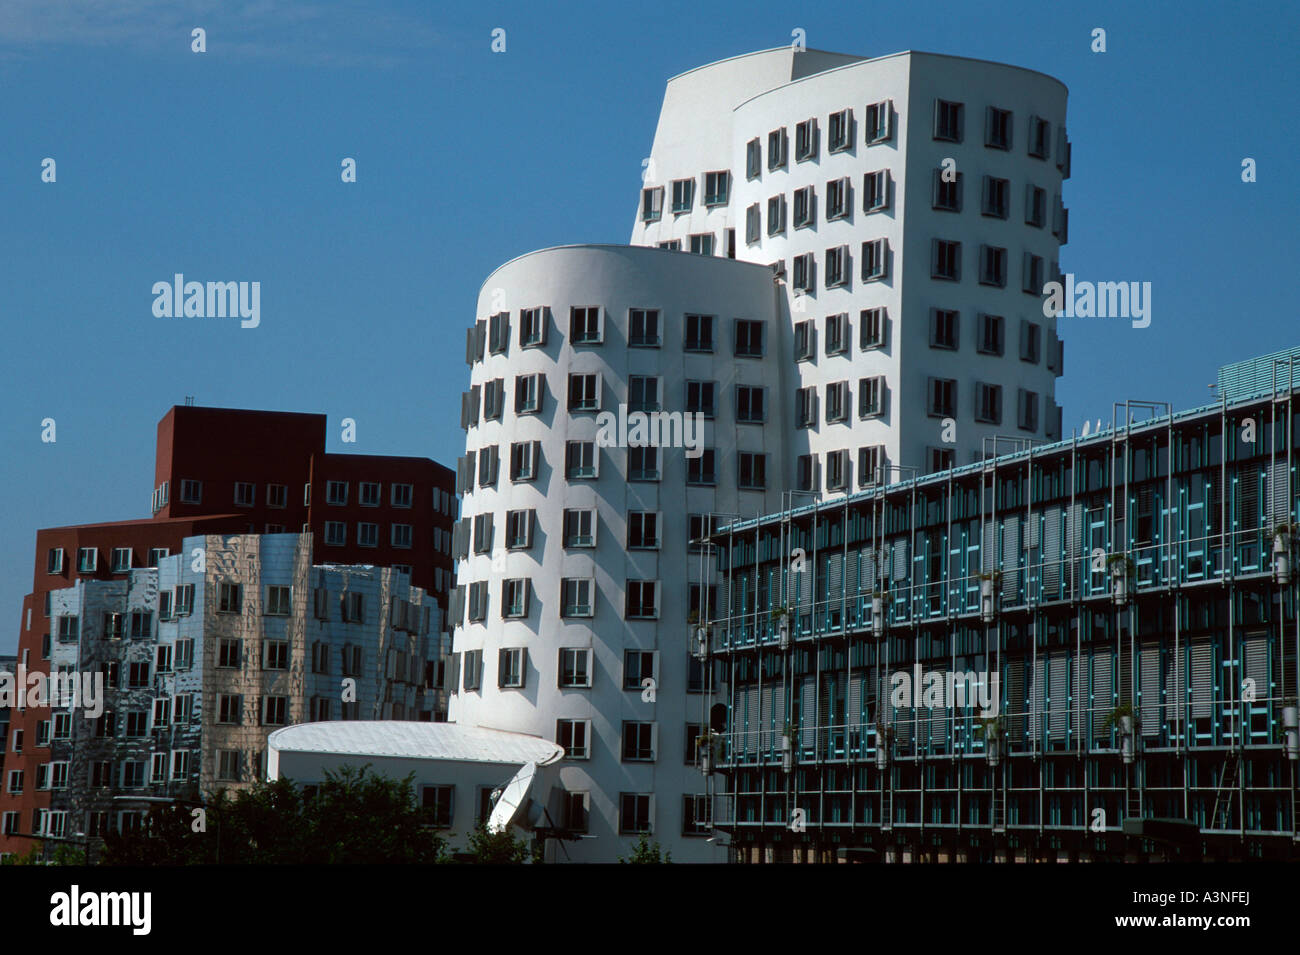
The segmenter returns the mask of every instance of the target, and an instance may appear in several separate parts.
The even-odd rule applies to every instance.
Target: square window
[[[800,428],[807,428],[816,427],[818,421],[817,390],[814,385],[796,390],[796,426]]]
[[[848,419],[848,395],[847,382],[841,381],[826,384],[826,419],[828,423],[842,422]]]
[[[884,210],[889,207],[890,189],[890,175],[887,169],[864,174],[863,188],[864,200],[864,213],[871,213]]]
[[[662,216],[662,212],[664,193],[664,187],[654,187],[642,189],[642,206],[641,215],[643,223],[658,222]]]
[[[660,347],[659,314],[658,309],[642,309],[638,308],[629,310],[629,346],[640,347]]]
[[[1049,157],[1051,137],[1051,125],[1049,121],[1036,116],[1030,116],[1030,125],[1028,154],[1033,158],[1045,159]]]
[[[253,507],[255,504],[255,484],[244,482],[236,482],[234,486],[234,505],[238,507]]]
[[[65,559],[65,552],[63,548],[50,548],[47,554],[47,574],[62,574],[64,571]]]
[[[659,448],[654,446],[633,446],[628,448],[627,471],[627,480],[640,482],[647,481],[653,482],[660,480]]]
[[[267,484],[267,507],[272,508],[281,509],[287,507],[288,489],[287,485],[273,484]]]
[[[960,281],[961,267],[961,242],[939,239],[933,239],[932,244],[932,278],[950,281]]]
[[[928,383],[928,401],[927,414],[933,417],[956,417],[956,394],[957,382],[953,379],[929,378]]]
[[[828,491],[846,490],[848,477],[848,450],[837,450],[826,453],[826,487]]]
[[[788,136],[784,127],[769,133],[768,138],[768,170],[771,171],[785,167],[787,162]]]
[[[996,425],[1001,423],[1001,386],[979,382],[976,386],[976,403],[975,416],[977,421]]]
[[[853,116],[850,107],[831,114],[829,118],[828,129],[828,151],[833,152],[845,150],[852,145]]]
[[[934,169],[934,178],[932,202],[932,207],[938,211],[960,212],[962,207],[962,190],[963,174],[959,172],[950,172],[942,168]]]
[[[586,509],[566,509],[563,513],[564,535],[564,546],[572,548],[590,548],[595,546],[597,520],[595,508]]]
[[[684,350],[692,352],[712,353],[714,349],[714,315],[688,314],[685,317],[685,335]]]
[[[714,234],[710,233],[703,233],[689,235],[690,249],[691,253],[700,255],[711,256],[715,254]]]
[[[932,348],[951,350],[957,350],[959,341],[959,312],[955,310],[931,308],[930,344]]]
[[[95,573],[97,570],[98,554],[98,549],[91,547],[84,547],[79,549],[78,554],[78,573]]]
[[[816,216],[816,198],[812,185],[795,190],[793,202],[793,224],[796,229],[805,228],[814,224]],[[784,197],[780,197],[783,210],[784,208]],[[771,229],[769,226],[769,234],[773,234]],[[780,231],[784,231],[784,225]]]
[[[622,725],[622,760],[626,762],[631,761],[655,761],[656,726],[653,722],[624,721]]]
[[[858,391],[859,401],[859,418],[865,418],[879,417],[884,414],[886,382],[884,376],[874,376],[859,379]]]
[[[327,546],[345,546],[346,542],[346,523],[339,521],[326,521],[324,526],[325,542]]]
[[[520,310],[520,348],[542,347],[546,344],[547,318],[547,310],[543,307],[534,307]]]
[[[237,614],[242,612],[242,584],[228,583],[218,583],[218,613],[226,613]]]
[[[1004,320],[1002,316],[985,314],[981,313],[979,317],[980,334],[978,341],[978,351],[983,354],[1002,355],[1004,348],[1004,331]]]
[[[964,104],[960,103],[938,99],[935,108],[935,124],[933,138],[937,140],[958,143],[962,142],[963,136]]]
[[[730,171],[715,171],[705,173],[705,206],[716,206],[725,205],[729,202]]]
[[[592,671],[591,664],[593,651],[589,648],[562,648],[560,652],[559,669],[559,680],[558,684],[560,688],[589,688],[592,684],[591,677]]]
[[[564,749],[566,759],[580,759],[584,760],[590,757],[589,741],[590,737],[590,721],[582,719],[557,719],[556,743]]]
[[[687,484],[698,486],[716,486],[716,471],[715,462],[716,452],[712,449],[704,449],[695,457],[687,457]]]
[[[865,115],[866,141],[868,145],[888,141],[892,136],[892,100],[885,100],[867,106]]]
[[[767,488],[766,475],[767,454],[762,453],[738,452],[738,487],[743,490],[763,490]]]
[[[707,419],[713,419],[715,415],[715,383],[711,381],[704,381],[688,380],[686,384],[686,413],[691,414],[698,414]]]
[[[648,793],[620,793],[619,832],[624,835],[653,834],[653,795]]]
[[[672,182],[672,210],[674,214],[681,214],[689,212],[693,205],[693,201],[695,185],[695,179],[678,179]]]
[[[826,217],[829,222],[847,216],[851,206],[851,188],[848,176],[828,181],[826,185]]]
[[[594,442],[588,441],[567,441],[566,446],[566,478],[570,480],[593,480],[597,478],[597,465],[596,450]]]
[[[525,687],[526,669],[526,650],[522,648],[504,648],[499,651],[498,678],[498,687],[503,688],[521,688]]]
[[[737,319],[735,325],[735,342],[734,353],[735,357],[750,357],[761,358],[764,353],[764,327],[761,321],[753,320]]]
[[[181,482],[180,499],[182,503],[189,504],[200,504],[202,501],[202,482],[190,479],[183,479]]]
[[[490,316],[488,322],[488,331],[487,346],[489,354],[501,354],[507,352],[509,344],[510,312],[501,312]]]
[[[542,397],[544,393],[544,380],[542,374],[537,374],[517,376],[515,380],[515,414],[535,414],[540,413],[542,406]]]
[[[265,614],[269,616],[288,616],[291,611],[291,603],[290,599],[291,591],[289,586],[279,585],[268,585],[266,589],[266,601]]]
[[[889,252],[887,239],[882,238],[862,243],[862,281],[878,281],[887,278]]]
[[[570,328],[570,344],[597,344],[601,342],[600,308],[596,307],[572,307],[571,311]]]
[[[798,123],[796,127],[796,161],[804,161],[815,158],[818,152],[819,134],[816,118]]]
[[[1012,143],[1012,112],[994,107],[988,107],[986,117],[986,146],[1006,150],[1010,150]]]
[[[529,580],[524,578],[503,579],[502,586],[502,594],[501,617],[506,618],[524,618],[528,616],[529,610]]]
[[[536,480],[538,471],[538,465],[540,458],[540,441],[512,442],[511,449],[510,478],[512,482],[524,482]]]
[[[348,482],[336,481],[327,481],[327,504],[337,506],[345,506],[348,501]]]
[[[815,291],[815,261],[812,253],[807,253],[793,257],[792,262],[792,285],[795,290],[807,293]]]
[[[989,217],[1007,219],[1009,214],[1009,203],[1010,181],[1006,179],[988,176],[984,176],[983,181],[983,191],[982,214]]]
[[[593,580],[589,578],[563,578],[561,589],[561,615],[565,617],[593,617]]]
[[[1007,261],[1007,249],[981,245],[981,257],[980,284],[996,287],[1005,287],[1006,283]]]
[[[758,386],[737,385],[736,394],[736,419],[738,423],[749,423],[760,424],[765,422],[765,388]]]
[[[886,310],[882,307],[861,310],[859,319],[860,339],[860,348],[864,350],[880,348],[886,344],[887,336],[887,321]]]
[[[825,288],[843,287],[849,281],[849,257],[847,244],[828,249],[825,253]]]

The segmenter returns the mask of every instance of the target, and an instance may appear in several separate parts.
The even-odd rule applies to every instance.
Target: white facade
[[[928,473],[939,468],[933,450],[951,451],[956,465],[982,459],[986,439],[1001,435],[1028,442],[1055,439],[1061,433],[1053,386],[1063,363],[1054,319],[1043,317],[1041,287],[1058,269],[1059,248],[1067,226],[1060,193],[1070,156],[1064,131],[1066,90],[1061,82],[1032,70],[964,58],[910,52],[838,65],[819,53],[779,49],[726,60],[670,80],[631,239],[634,245],[678,244],[686,252],[710,235],[715,253],[775,265],[783,271],[794,336],[784,359],[796,370],[787,402],[797,408],[796,389],[811,389],[810,425],[795,427],[790,454],[816,456],[815,470],[795,473],[798,485],[832,496],[870,483],[876,475],[859,466],[862,448],[882,447],[884,463]],[[792,68],[793,80],[756,92],[731,80],[738,70],[768,77],[774,65]],[[938,181],[947,158],[960,181],[957,210],[941,209]],[[939,241],[959,243],[955,279],[935,278]],[[984,282],[985,248],[1001,251],[1001,286]],[[711,177],[717,171],[731,172],[726,202],[709,205]],[[960,105],[955,142],[945,137],[940,102]],[[882,273],[868,277],[868,242],[884,254]],[[995,145],[995,110],[1006,111],[1006,149]],[[796,291],[801,256],[810,256],[806,290]],[[994,405],[981,409],[981,384],[999,389]],[[847,451],[839,482],[827,454]],[[800,356],[798,324],[810,321],[807,351]],[[840,250],[842,282],[831,281],[833,250]],[[1001,320],[985,349],[985,315]],[[1043,155],[1031,155],[1031,135],[1045,134]],[[878,388],[879,399],[862,408],[862,392]],[[834,189],[843,193],[842,208],[832,209]],[[788,65],[812,60],[804,75]]]
[[[418,723],[387,721],[305,723],[277,730],[268,737],[268,779],[285,777],[306,788],[322,784],[327,774],[367,766],[372,773],[401,781],[411,774],[416,797],[422,806],[434,812],[452,851],[463,851],[475,826],[489,815],[492,793],[504,789],[523,767],[534,767],[532,782],[516,819],[516,835],[528,835],[528,818],[538,818],[543,808],[553,814],[559,805],[552,797],[557,763],[563,753],[559,747],[535,737],[444,723]],[[564,850],[548,844],[548,855],[563,858]],[[541,815],[540,824],[546,826],[549,818]]]
[[[478,314],[511,313],[509,341],[496,355],[489,341],[472,367],[471,394],[503,381],[507,400],[498,418],[477,417],[469,427],[468,448],[475,460],[462,505],[460,583],[451,616],[464,612],[454,643],[452,722],[538,733],[560,742],[559,720],[584,720],[587,755],[568,737],[560,783],[569,791],[590,793],[588,839],[566,847],[574,860],[612,861],[633,843],[620,796],[652,796],[654,838],[671,843],[674,859],[721,860],[726,856],[699,837],[682,838],[684,794],[706,794],[705,779],[695,767],[686,723],[704,720],[704,695],[688,691],[688,561],[704,561],[689,552],[690,514],[764,514],[779,506],[779,489],[785,485],[783,435],[787,427],[779,369],[762,357],[735,357],[736,322],[760,328],[764,351],[782,341],[779,298],[769,270],[752,264],[631,247],[574,246],[531,253],[502,266],[483,284]],[[668,413],[688,411],[688,382],[706,382],[714,391],[712,416],[704,420],[698,463],[712,459],[713,474],[691,475],[687,447],[659,447],[656,479],[637,480],[626,446],[599,447],[599,413],[618,414],[637,378],[654,378],[659,407]],[[739,386],[766,389],[767,423],[735,424],[736,400]],[[635,308],[658,311],[656,345],[629,345],[629,312]],[[740,490],[737,485],[740,453],[766,455],[766,489]],[[562,592],[564,579],[591,581],[591,616],[566,614]],[[566,477],[569,442],[590,442],[596,470],[593,478]],[[595,411],[570,411],[570,378],[575,375],[596,375]],[[563,649],[583,653],[591,686],[560,687]],[[521,347],[520,308],[540,308],[547,328],[543,345]],[[516,411],[515,382],[536,374],[545,384],[537,413]],[[712,318],[712,350],[686,351],[687,314]],[[598,342],[573,343],[573,309],[598,308]],[[649,759],[624,758],[625,723],[647,723]],[[629,581],[652,585],[647,615],[629,619],[626,602]],[[512,477],[516,446],[537,442],[535,478]],[[522,686],[503,687],[502,650],[522,649]],[[521,617],[504,616],[507,581],[521,581],[529,594]],[[654,653],[652,674],[626,673],[626,651]],[[528,542],[509,540],[512,512],[531,512]],[[481,463],[494,450],[500,462],[495,475]],[[646,699],[642,679],[655,679],[654,701]],[[478,586],[486,586],[486,605],[473,593]],[[586,512],[590,518],[566,518],[566,512]],[[589,522],[566,530],[566,520]]]
[[[467,349],[472,381],[461,408],[468,449],[457,474],[463,517],[457,528],[458,586],[449,615],[454,628],[451,721],[541,735],[567,748],[559,785],[589,798],[588,838],[570,845],[575,861],[614,861],[645,827],[680,861],[724,861],[696,812],[712,785],[696,766],[692,724],[708,722],[704,678],[687,651],[688,618],[714,562],[687,543],[707,522],[780,509],[784,490],[809,489],[826,498],[856,490],[903,466],[925,473],[946,461],[969,463],[993,434],[1042,441],[1060,431],[1052,390],[1062,360],[1053,320],[1042,317],[1041,286],[1055,270],[1064,212],[1052,218],[1068,163],[1063,85],[1033,71],[960,58],[906,53],[872,60],[787,48],[738,57],[692,71],[669,81],[629,247],[571,246],[530,253],[502,266],[484,282]],[[694,383],[712,383],[712,406],[701,446],[713,452],[711,467],[677,447],[660,447],[652,476],[638,450],[599,446],[600,416],[649,397],[651,409],[689,413],[705,393]],[[985,247],[1002,250],[1001,284],[980,282]],[[938,208],[954,197],[939,173],[948,157],[962,180],[955,210]],[[1000,407],[976,418],[982,385],[1000,388]],[[591,685],[562,685],[580,650]],[[1041,158],[1027,149],[1031,126],[1048,148]],[[1025,221],[1040,188],[1041,226]],[[571,442],[591,442],[593,473],[582,454]],[[655,539],[644,540],[645,514],[655,515]],[[651,671],[653,694],[643,693],[642,666]],[[1037,415],[1019,417],[1034,394]],[[1024,275],[1033,255],[1043,272]],[[571,720],[586,721],[578,743]],[[881,250],[880,268],[863,268]]]

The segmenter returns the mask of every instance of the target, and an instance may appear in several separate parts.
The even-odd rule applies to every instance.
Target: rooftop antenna
[[[194,396],[187,395],[185,398],[185,406],[189,407],[194,405],[195,400]]]

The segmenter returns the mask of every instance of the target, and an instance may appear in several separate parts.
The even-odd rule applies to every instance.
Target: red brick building
[[[206,534],[312,532],[314,562],[403,567],[414,584],[432,594],[445,612],[452,580],[451,532],[457,513],[454,472],[426,458],[325,453],[327,417],[322,415],[175,406],[159,421],[151,518],[37,530],[32,592],[23,601],[16,663],[28,672],[48,672],[50,644],[49,594],[83,579],[112,580],[179,550],[185,537]],[[41,724],[50,719],[50,707],[12,708],[0,792],[0,852],[26,853],[34,843],[29,836],[34,810],[49,806],[49,792],[36,789],[36,768],[42,761]]]

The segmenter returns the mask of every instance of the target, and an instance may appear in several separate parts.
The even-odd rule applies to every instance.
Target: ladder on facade
[[[1233,799],[1237,790],[1241,769],[1240,754],[1234,750],[1228,757],[1223,764],[1216,792],[1216,799],[1212,815],[1210,828],[1216,830],[1227,830],[1231,824]]]
[[[893,826],[893,792],[892,787],[887,786],[882,788],[881,799],[881,826],[883,830],[892,830]]]
[[[992,802],[992,826],[993,832],[1006,832],[1007,796],[1005,787],[999,787],[994,790]]]
[[[1142,817],[1142,794],[1140,789],[1135,785],[1128,789],[1126,795],[1125,818],[1137,819]]]

